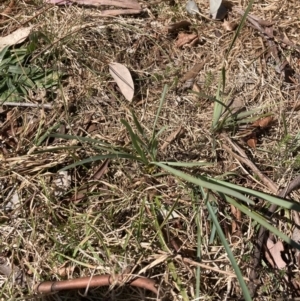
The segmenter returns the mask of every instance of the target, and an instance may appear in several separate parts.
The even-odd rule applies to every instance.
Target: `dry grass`
[[[158,258],[162,259],[156,266],[147,268],[143,275],[153,278],[166,292],[169,300],[182,300],[186,294],[191,301],[195,298],[196,269],[179,258],[163,256],[171,252],[161,242],[154,221],[158,219],[150,204],[155,204],[157,211],[160,205],[177,213],[177,220],[168,224],[169,233],[183,242],[183,250],[188,250],[195,261],[197,245],[201,243],[203,263],[224,271],[232,272],[232,268],[223,247],[217,239],[210,243],[211,225],[203,201],[198,199],[196,191],[170,175],[155,176],[155,172],[129,160],[112,161],[102,179],[94,180],[93,175],[100,166],[99,162],[70,170],[71,187],[57,196],[54,180],[59,169],[78,160],[95,155],[95,150],[87,144],[48,137],[49,129],[72,135],[96,138],[107,143],[126,147],[130,146],[130,137],[120,120],[124,119],[133,125],[130,109],[134,109],[139,120],[150,136],[164,84],[170,87],[156,128],[168,127],[161,137],[157,159],[185,161],[204,160],[217,163],[213,169],[200,170],[213,176],[233,171],[240,175],[232,180],[242,185],[264,191],[269,191],[249,177],[249,170],[240,164],[217,143],[216,154],[213,150],[211,127],[214,103],[181,89],[180,78],[197,63],[206,62],[196,79],[202,93],[215,96],[225,55],[233,37],[234,32],[226,32],[221,23],[202,19],[189,19],[184,10],[185,1],[142,3],[146,10],[140,15],[109,18],[101,18],[97,9],[77,7],[46,7],[32,1],[21,1],[14,5],[10,20],[2,20],[1,34],[4,35],[43,10],[38,16],[30,21],[38,32],[44,33],[51,43],[41,42],[40,49],[35,54],[35,62],[58,70],[66,74],[57,90],[43,97],[44,102],[53,102],[54,109],[47,111],[35,108],[10,108],[2,111],[0,132],[2,154],[0,162],[1,209],[0,226],[0,254],[12,264],[24,271],[27,281],[23,287],[15,285],[11,279],[1,276],[0,300],[22,300],[33,294],[32,284],[44,280],[58,280],[107,273],[136,273]],[[247,151],[260,170],[283,187],[299,171],[299,113],[295,109],[299,103],[299,52],[277,42],[278,49],[287,59],[293,71],[295,83],[287,83],[275,70],[275,60],[271,56],[265,61],[268,45],[256,30],[246,25],[241,32],[237,41],[226,62],[226,92],[234,100],[240,100],[247,110],[257,109],[257,115],[271,112],[276,122],[260,135],[256,149],[250,149],[242,139],[237,140]],[[276,21],[274,28],[279,33],[285,33],[293,42],[297,42],[299,35],[299,6],[296,1],[269,0],[254,5],[251,13],[263,19]],[[252,247],[255,237],[255,226],[244,216],[241,222],[242,236],[236,240],[230,231],[232,214],[228,205],[221,201],[218,205],[218,217],[245,277],[248,276]],[[236,278],[210,270],[201,269],[201,300],[237,300],[241,298],[241,292]],[[123,288],[109,291],[103,289],[91,290],[85,298],[81,296],[84,292],[57,293],[43,298],[48,300],[99,300],[100,296],[106,300],[139,300],[148,298],[142,290]],[[261,272],[261,285],[256,300],[273,300],[295,294],[281,273],[266,265]],[[121,62],[133,72],[136,86],[136,96],[132,103],[125,101],[109,74],[107,62]],[[200,40],[195,47],[175,48],[176,34],[166,34],[165,27],[179,20],[191,20],[190,32],[197,32]],[[180,136],[162,150],[163,142],[181,125],[183,130]],[[13,210],[5,210],[11,196],[17,192],[20,202]],[[80,201],[72,201],[72,195],[88,185],[88,194]],[[200,208],[201,242],[197,239],[197,208]],[[291,222],[278,224],[287,235],[291,234]],[[209,6],[205,1],[198,1],[203,15]],[[241,16],[231,11],[228,18],[238,22]],[[245,6],[247,1],[232,1],[233,6]],[[37,95],[32,95],[30,101],[41,101]],[[0,6],[0,12],[8,5],[7,1]]]

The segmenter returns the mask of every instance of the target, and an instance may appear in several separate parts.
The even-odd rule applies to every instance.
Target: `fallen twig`
[[[111,160],[107,159],[103,161],[103,162],[95,173],[92,177],[91,180],[94,181],[98,180],[104,175],[108,168],[110,161]],[[88,185],[77,192],[76,191],[71,200],[77,203],[83,199],[88,193],[90,190],[91,192],[92,186],[94,184],[88,184]]]
[[[227,271],[212,267],[199,262],[197,262],[193,260],[186,257],[183,257],[182,260],[183,262],[192,266],[196,266],[209,270],[225,275],[235,278],[237,278],[236,274],[232,272]],[[245,277],[243,277],[244,280],[249,281],[249,278]]]
[[[8,106],[25,107],[33,107],[37,108],[52,109],[52,105],[50,104],[38,104],[28,103],[12,102],[4,102],[0,104],[3,106]]]
[[[127,283],[123,280],[126,279],[123,274],[122,276],[118,275],[113,277],[110,275],[97,275],[99,276],[85,277],[62,281],[48,281],[37,284],[34,288],[35,291],[39,293],[47,293],[57,291],[77,289],[85,288],[90,287],[98,287],[114,285],[123,285],[124,283],[133,286],[145,289],[151,291],[158,296],[159,292],[155,285],[155,281],[151,279],[147,278],[143,278],[139,277]]]
[[[232,151],[230,149],[226,144],[222,144],[222,146],[240,161],[249,167],[273,193],[277,193],[278,189],[276,183],[274,182],[268,177],[261,172],[251,160],[249,160],[246,154],[242,148],[241,148],[235,143],[227,136],[224,134],[220,135],[227,140],[226,141],[240,154],[238,155]]]

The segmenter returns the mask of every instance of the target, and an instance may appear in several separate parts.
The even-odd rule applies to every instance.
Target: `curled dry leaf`
[[[198,35],[193,33],[194,34],[179,33],[178,38],[175,44],[177,48],[178,47],[179,48],[187,44],[189,44],[195,42],[195,40],[198,41]]]
[[[183,29],[187,29],[190,27],[191,23],[188,21],[184,21],[184,20],[182,21],[168,25],[167,28],[167,32],[170,33],[178,32],[178,31]]]
[[[300,46],[291,41],[290,40],[285,33],[283,33],[280,38],[282,43],[283,43],[289,46],[297,48],[299,51],[300,47]]]
[[[224,20],[222,25],[225,30],[228,31],[234,31],[237,27],[237,23],[233,22],[231,22]]]
[[[267,241],[267,246],[266,257],[270,264],[274,267],[274,264],[280,269],[284,268],[286,265],[285,261],[282,259],[281,252],[284,251],[284,247],[281,241],[277,241],[275,244],[269,237]]]
[[[128,101],[132,101],[134,94],[134,84],[129,70],[123,65],[119,63],[109,63],[109,69],[110,73],[116,82],[121,91],[123,95]]]
[[[246,141],[248,146],[253,149],[255,149],[257,144],[257,139],[254,135],[250,135],[252,136],[246,140],[248,141]]]

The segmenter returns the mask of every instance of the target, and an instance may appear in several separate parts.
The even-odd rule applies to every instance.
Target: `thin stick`
[[[28,103],[12,102],[4,102],[0,104],[2,105],[0,106],[11,106],[28,107],[34,107],[48,109],[52,109],[52,105],[50,104],[38,104]]]
[[[222,146],[228,151],[237,159],[248,166],[254,173],[258,175],[263,182],[272,192],[276,193],[278,197],[284,198],[289,195],[292,191],[300,188],[300,174],[292,181],[288,184],[286,188],[281,190],[278,193],[278,188],[276,184],[259,170],[254,163],[251,162],[247,157],[245,152],[227,136],[224,134],[221,136],[226,139],[231,145],[239,154],[239,155],[236,154],[227,147],[223,142]],[[264,244],[267,238],[269,232],[266,228],[261,225],[259,231],[256,244],[254,246],[254,253],[252,266],[249,277],[250,280],[249,287],[252,298],[255,294],[257,286],[256,282],[258,277],[258,268],[260,263],[261,257],[261,252]],[[277,208],[277,204],[272,204],[268,209],[270,217],[275,212]],[[299,222],[299,217],[297,212],[293,213],[296,224]]]
[[[222,274],[235,278],[237,277],[234,273],[227,271],[222,270],[211,266],[206,265],[202,263],[198,262],[195,261],[185,257],[183,258],[180,257],[182,256],[178,256],[174,258],[177,259],[179,259],[180,258],[184,263],[189,264],[193,266],[198,266],[208,270],[214,271],[219,273]],[[249,278],[243,276],[244,280],[249,281]]]
[[[227,136],[223,134],[222,133],[222,137],[226,139],[229,144],[240,154],[238,155],[230,151],[230,149],[224,144],[223,143],[223,147],[227,150],[240,161],[249,167],[261,180],[273,193],[277,193],[278,192],[278,188],[276,184],[268,177],[261,172],[253,162],[249,160],[246,154],[243,149],[242,149],[236,144]]]

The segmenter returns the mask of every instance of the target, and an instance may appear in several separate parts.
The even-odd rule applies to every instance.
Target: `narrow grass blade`
[[[60,171],[64,171],[75,167],[90,163],[102,160],[109,159],[128,159],[144,162],[139,158],[129,154],[119,153],[121,154],[113,154],[99,155],[88,158],[74,163],[67,166],[61,169],[60,170]]]
[[[61,124],[60,122],[55,124],[52,127],[48,128],[48,130],[37,140],[36,145],[36,146],[40,146],[45,140],[46,139],[48,138],[50,133],[52,132],[50,131],[53,131],[59,128]]]
[[[136,151],[139,155],[143,161],[144,163],[148,164],[148,161],[143,150],[141,148],[139,144],[140,142],[142,145],[142,142],[140,138],[134,133],[131,127],[126,120],[122,120],[121,121],[126,128],[129,133],[130,137],[131,137],[131,141]]]
[[[196,255],[198,260],[201,261],[201,253],[202,247],[201,249],[202,243],[202,239],[201,241],[202,233],[202,229],[201,224],[202,226],[201,219],[201,213],[199,204],[196,200],[196,198],[194,194],[192,197],[194,210],[196,213],[196,217],[195,222],[196,220],[197,234],[197,253]],[[199,265],[196,269],[196,289],[195,294],[196,300],[200,300],[200,296],[201,276],[201,269]]]
[[[205,162],[206,161],[198,162],[170,162],[167,161],[163,162],[159,162],[161,163],[169,166],[186,167],[192,167],[207,166],[211,166],[215,165],[213,163]]]
[[[219,81],[218,87],[216,95],[216,100],[218,101],[215,101],[213,115],[212,129],[215,130],[217,129],[217,125],[219,124],[219,121],[221,117],[223,110],[224,106],[226,106],[224,102],[223,102],[221,97],[220,94],[221,85],[221,81]]]
[[[157,140],[160,135],[169,127],[165,126],[161,128],[157,133],[154,138],[154,140]]]
[[[212,101],[216,103],[218,103],[226,109],[226,110],[231,111],[230,105],[229,107],[226,103],[225,103],[220,100],[215,96],[211,96],[201,92],[196,92],[191,90],[191,91],[188,92],[198,95],[197,96],[205,98]]]
[[[222,197],[227,200],[226,201],[230,203],[240,210],[242,212],[251,218],[277,236],[287,243],[300,250],[300,244],[299,244],[292,240],[288,236],[281,232],[276,228],[267,222],[266,219],[259,214],[250,210],[249,208],[242,205],[237,202],[233,199],[225,195],[222,195]]]
[[[233,47],[242,29],[248,15],[252,7],[254,0],[250,0],[250,1],[246,9],[243,17],[237,28],[233,39],[232,40],[227,52],[225,56],[227,60],[229,54]]]
[[[5,46],[0,52],[0,67],[3,62],[5,56],[8,51],[10,46]],[[9,59],[5,62],[9,62],[10,61],[10,57]]]
[[[260,198],[284,208],[289,209],[295,210],[300,212],[300,203],[296,202],[292,200],[286,200],[272,195],[247,188],[231,183],[220,180],[215,179],[211,179],[211,182],[218,183],[226,187],[231,188],[244,194],[248,194],[258,198]]]
[[[227,253],[229,258],[237,277],[241,287],[244,297],[246,301],[252,301],[248,288],[243,278],[243,276],[238,265],[230,248],[228,244],[224,234],[217,219],[216,215],[215,215],[212,207],[211,206],[210,202],[207,202],[206,205],[213,222],[215,224],[217,232],[224,247]]]
[[[149,141],[146,135],[145,134],[144,130],[137,118],[133,110],[131,110],[131,114],[132,114],[135,125],[137,129],[142,136],[145,140],[147,145],[149,145]]]
[[[156,165],[171,173],[180,178],[190,183],[196,184],[198,186],[203,187],[209,189],[213,191],[217,191],[225,193],[235,197],[247,203],[253,204],[254,206],[254,202],[242,194],[238,191],[235,190],[213,182],[208,178],[203,177],[205,176],[200,176],[197,178],[180,171],[171,167],[166,165],[159,162],[152,162],[152,164]]]
[[[158,119],[164,102],[168,91],[168,86],[166,85],[165,84],[164,88],[159,105],[155,118],[153,129],[152,138],[151,144],[152,143],[154,139],[155,141],[155,132]]]
[[[169,253],[170,251],[165,241],[161,226],[157,218],[157,217],[153,202],[150,206],[152,214],[154,218],[154,223],[155,229],[157,232],[157,236],[158,236],[161,247],[164,251]],[[182,285],[182,283],[177,273],[176,268],[173,262],[169,261],[168,263],[168,267],[172,276],[173,279],[176,283],[179,289],[181,296],[184,301],[189,301],[189,299],[185,290]]]
[[[71,261],[72,262],[76,263],[78,266],[82,266],[90,269],[94,269],[96,267],[89,264],[82,262],[71,257],[58,252],[54,252],[58,255]]]
[[[215,214],[218,212],[218,209],[216,205],[216,201],[215,197],[211,194],[209,193],[205,193],[204,189],[201,186],[201,190],[204,200],[205,198],[206,203],[211,199],[212,201],[210,203],[213,210]],[[209,244],[212,244],[214,242],[216,235],[216,227],[214,223],[212,223],[211,231],[209,239]],[[210,216],[209,219],[210,220],[211,220]]]

